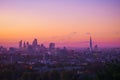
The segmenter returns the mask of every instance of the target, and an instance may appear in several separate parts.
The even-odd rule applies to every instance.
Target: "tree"
[[[52,71],[50,71],[48,75],[49,76],[49,80],[60,80],[60,73],[59,75],[58,71],[54,70]]]
[[[115,60],[110,61],[112,62],[107,62],[103,68],[97,71],[97,78],[95,79],[100,80],[120,80],[120,63],[117,59]]]

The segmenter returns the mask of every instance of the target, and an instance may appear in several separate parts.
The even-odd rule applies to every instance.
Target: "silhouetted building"
[[[17,49],[13,47],[10,47],[9,49],[9,53],[13,54],[14,53],[18,50]]]
[[[68,51],[66,47],[62,47],[64,48],[60,50],[60,54],[63,55],[67,55],[68,53]]]
[[[50,51],[51,50],[55,49],[55,43],[50,43],[49,46]]]
[[[98,50],[98,45],[95,45],[94,48],[94,50]]]
[[[40,46],[40,50],[43,51],[45,51],[46,50],[46,46],[45,48],[44,44],[41,44]]]
[[[26,45],[27,49],[29,46],[29,42],[27,42]]]
[[[29,54],[33,54],[34,53],[34,49],[33,49],[32,45],[29,45],[27,49]]]
[[[0,47],[0,53],[7,53],[7,48],[5,48],[1,46]]]
[[[90,35],[90,51],[92,51],[92,39]]]
[[[24,41],[23,47],[26,48],[26,43]]]
[[[38,45],[37,40],[38,39],[34,39],[32,45],[34,47]]]
[[[20,40],[19,43],[19,48],[22,48],[22,40]]]

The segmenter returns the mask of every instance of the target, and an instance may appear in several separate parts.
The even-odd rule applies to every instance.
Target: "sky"
[[[18,46],[18,42],[21,40],[32,42],[34,38],[37,38],[39,43],[43,43],[47,45],[51,42],[55,42],[58,46],[81,47],[85,47],[89,46],[89,39],[91,35],[93,41],[93,45],[99,44],[98,45],[98,46],[103,47],[120,47],[120,0],[0,0],[0,45],[7,46]]]

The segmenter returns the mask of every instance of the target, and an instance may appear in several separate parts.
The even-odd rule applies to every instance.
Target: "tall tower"
[[[27,49],[29,46],[29,42],[27,42],[26,45]]]
[[[19,48],[22,48],[22,40],[20,40],[19,43]]]
[[[90,35],[90,51],[92,51],[92,39]]]
[[[34,47],[38,45],[37,40],[38,39],[34,39],[32,45],[33,47],[34,45]]]
[[[24,41],[23,46],[25,49],[26,47],[26,43]]]

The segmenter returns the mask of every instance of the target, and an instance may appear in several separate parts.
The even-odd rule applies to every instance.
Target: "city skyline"
[[[47,45],[51,42],[55,42],[58,46],[81,47],[88,47],[89,45],[89,36],[91,36],[93,41],[93,46],[97,44],[98,46],[103,47],[120,47],[120,19],[120,1],[118,0],[90,0],[62,0],[50,0],[52,1],[46,0],[18,0],[11,0],[13,1],[7,0],[1,0],[0,3],[0,45],[7,46],[18,46],[18,42],[21,40],[32,42],[33,39],[36,38],[39,40],[38,43]]]

